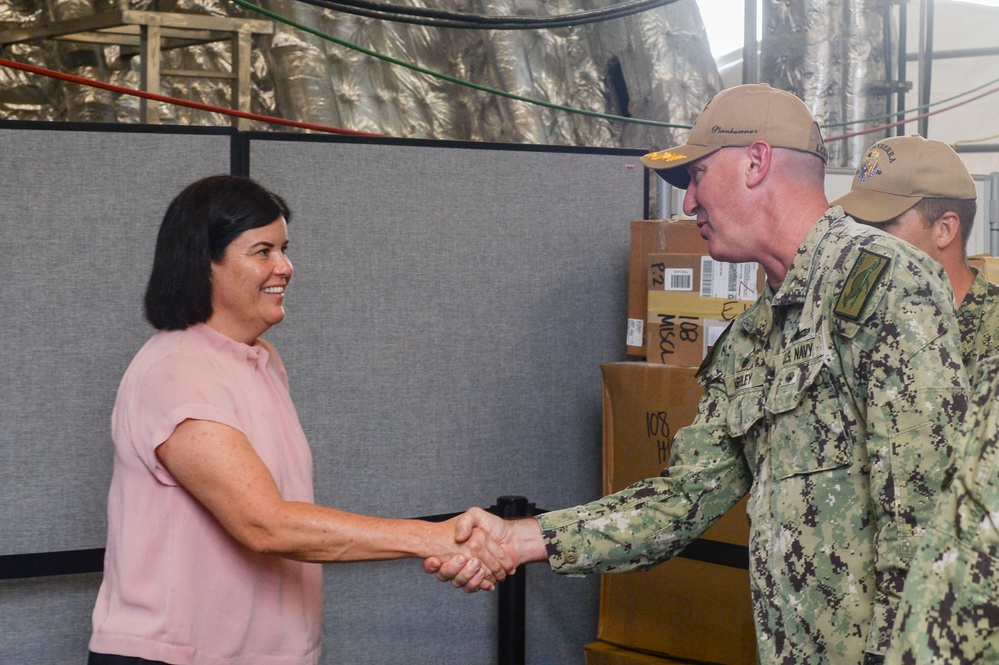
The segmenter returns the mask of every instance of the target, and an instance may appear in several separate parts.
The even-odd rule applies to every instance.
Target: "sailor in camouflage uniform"
[[[983,274],[968,264],[966,247],[973,228],[977,205],[977,190],[973,179],[958,154],[946,143],[914,135],[881,139],[868,149],[855,174],[850,192],[832,202],[859,222],[873,225],[914,245],[938,261],[946,272],[955,296],[962,342],[962,355],[969,378],[974,377],[976,362],[999,352],[999,285],[989,282]]]
[[[957,665],[999,662],[999,357],[993,356],[980,362],[963,442],[964,452],[953,480],[945,486],[930,525],[913,561],[899,610],[893,640],[885,662],[894,665]]]
[[[759,262],[766,269],[769,283],[762,297],[734,321],[697,374],[705,390],[694,422],[676,433],[669,465],[661,474],[591,503],[522,520],[506,522],[475,508],[458,520],[458,539],[481,527],[524,562],[547,559],[554,571],[569,575],[646,569],[675,555],[749,493],[750,571],[760,661],[765,664],[849,664],[878,661],[885,651],[907,569],[950,460],[954,425],[966,410],[966,385],[952,295],[940,266],[907,243],[849,219],[838,206],[830,209],[824,193],[825,148],[816,122],[800,99],[765,85],[743,85],[723,91],[708,104],[693,127],[686,145],[646,156],[643,161],[673,185],[687,189],[683,211],[696,217],[715,260]],[[455,562],[426,561],[425,569],[460,587],[471,575]]]
[[[978,365],[984,359],[999,353],[999,284],[989,281],[978,269],[972,268],[976,275],[963,301],[958,303],[959,307],[957,313],[962,343],[962,354],[969,380],[979,376]]]

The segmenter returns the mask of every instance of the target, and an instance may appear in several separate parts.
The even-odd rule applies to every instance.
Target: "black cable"
[[[679,0],[633,0],[601,9],[558,15],[534,16],[487,16],[455,11],[430,9],[422,7],[405,7],[366,0],[299,0],[308,4],[331,10],[388,21],[448,28],[506,30],[548,29],[584,25],[623,17],[677,2]]]
[[[631,0],[600,9],[556,15],[532,16],[491,16],[448,10],[433,9],[425,7],[401,6],[367,0],[337,0],[335,4],[348,8],[355,8],[395,15],[432,18],[482,24],[520,24],[527,25],[551,21],[572,20],[581,19],[586,20],[599,19],[606,15],[616,15],[631,12],[643,11],[677,0]]]

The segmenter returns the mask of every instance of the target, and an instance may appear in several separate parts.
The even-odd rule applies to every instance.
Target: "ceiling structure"
[[[124,88],[152,91],[210,107],[237,108],[261,116],[285,118],[310,125],[401,137],[550,144],[656,148],[680,142],[703,105],[722,87],[758,80],[795,93],[808,103],[830,141],[830,165],[851,166],[869,143],[886,134],[917,132],[961,145],[973,172],[999,169],[997,145],[996,95],[960,101],[955,109],[933,109],[988,82],[988,71],[999,72],[998,9],[956,2],[858,3],[845,0],[730,1],[760,31],[759,45],[750,29],[745,50],[714,62],[700,12],[718,11],[719,0],[706,0],[700,8],[693,0],[546,0],[411,0],[402,5],[353,0],[140,0],[0,0],[0,57]],[[0,118],[221,126],[235,121],[222,114],[137,97],[0,66]],[[189,38],[161,27],[104,28],[99,38],[80,41],[82,33],[52,35],[54,25],[75,27],[130,12],[272,25],[243,36],[245,49],[232,36]],[[289,130],[261,119],[242,118],[239,128]]]

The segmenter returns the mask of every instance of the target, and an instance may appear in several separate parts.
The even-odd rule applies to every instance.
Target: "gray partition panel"
[[[130,358],[152,331],[142,317],[141,298],[150,267],[155,234],[167,203],[186,183],[205,174],[229,171],[230,137],[224,133],[165,133],[0,129],[0,202],[0,245],[10,260],[0,299],[0,339],[5,395],[0,404],[0,486],[6,488],[0,524],[0,554],[103,547],[105,538],[105,509],[112,451],[109,433],[110,413],[119,379]]]
[[[261,134],[248,140],[253,175],[286,197],[295,212],[290,228],[296,273],[287,299],[288,319],[269,333],[288,366],[294,399],[314,451],[318,501],[344,509],[381,515],[418,516],[492,505],[500,495],[519,494],[548,509],[596,498],[600,487],[600,362],[623,359],[629,222],[643,215],[644,171],[629,151],[554,150],[412,142],[357,142]],[[200,176],[230,170],[230,132],[108,131],[11,123],[0,125],[0,237],[12,267],[0,299],[4,398],[0,403],[0,482],[5,489],[0,516],[0,556],[103,547],[112,450],[107,430],[120,373],[152,330],[142,320],[141,303],[157,227],[167,204],[180,188]],[[325,663],[493,663],[496,657],[496,595],[466,596],[422,573],[418,561],[327,566]],[[0,662],[82,663],[99,574],[0,581]],[[598,579],[564,579],[537,565],[527,567],[528,663],[583,663],[582,645],[595,637]]]
[[[153,330],[142,319],[141,296],[151,263],[155,233],[167,202],[187,183],[206,174],[230,171],[230,132],[113,132],[25,125],[5,125],[0,128],[0,245],[7,260],[0,300],[0,347],[4,394],[0,402],[0,485],[4,489],[0,513],[0,555],[98,548],[105,544],[107,492],[111,469],[110,414],[118,382],[132,355]],[[84,661],[99,574],[33,580],[0,582],[0,663],[78,663]]]
[[[518,494],[549,510],[599,497],[601,465],[601,362],[623,360],[630,220],[642,217],[644,173],[634,154],[521,150],[484,146],[266,140],[250,140],[251,175],[287,198],[294,214],[289,230],[295,274],[286,302],[288,318],[268,333],[288,367],[294,399],[315,455],[317,500],[344,509],[393,517],[456,512],[470,505],[489,506],[501,495]],[[495,662],[495,598],[468,597],[421,575],[417,562],[327,567],[326,663]],[[582,644],[595,638],[598,579],[564,580],[539,565],[528,567],[528,650],[531,663],[582,663]]]

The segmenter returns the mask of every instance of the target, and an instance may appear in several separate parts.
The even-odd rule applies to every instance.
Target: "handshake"
[[[506,520],[479,508],[472,508],[464,514],[433,526],[426,544],[434,554],[425,557],[423,567],[428,574],[436,574],[438,579],[470,593],[480,590],[490,591],[523,563],[546,560],[547,555],[539,524],[534,518]],[[437,544],[431,544],[433,538]]]

